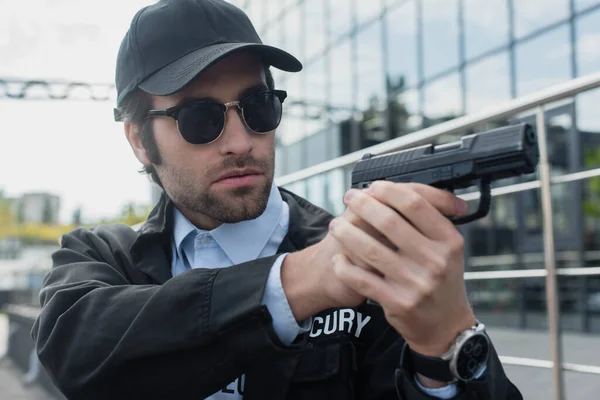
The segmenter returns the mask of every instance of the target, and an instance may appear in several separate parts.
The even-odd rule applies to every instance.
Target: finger
[[[331,251],[330,256],[332,256],[343,250],[343,246],[337,238],[330,232],[325,239],[328,243],[326,247],[328,249],[330,249],[326,251]],[[367,265],[359,260],[353,260],[354,263],[362,268],[363,268],[368,270],[372,268]]]
[[[387,205],[381,202],[373,196],[359,192],[349,192],[345,199],[348,208],[369,225],[376,229],[392,243],[393,247],[387,246],[394,250],[399,249],[414,257],[418,261],[424,261],[423,257],[429,252],[432,245],[431,241],[421,232],[394,209]]]
[[[466,202],[451,192],[428,185],[417,183],[409,183],[408,186],[420,194],[427,200],[445,216],[454,217],[464,216],[468,210],[468,206]]]
[[[367,270],[372,269],[377,273],[397,283],[416,287],[429,296],[434,288],[444,277],[446,261],[426,248],[421,253],[410,247],[405,251],[399,253],[386,249],[382,250],[362,232],[350,224],[336,221],[333,225],[332,235],[338,235],[337,241],[344,246],[345,254],[353,264],[360,266],[368,265]]]
[[[341,282],[356,292],[369,299],[377,302],[385,308],[396,310],[396,314],[400,314],[402,309],[407,309],[414,306],[416,296],[413,294],[414,289],[409,287],[390,282],[370,272],[364,270],[351,263],[349,259],[340,253],[334,259],[334,272]]]
[[[342,214],[341,218],[343,218],[368,234],[392,250],[397,252],[398,248],[397,245],[389,240],[388,238],[364,219],[355,214],[350,208],[347,208],[345,212]]]
[[[340,253],[333,258],[334,267],[334,271],[337,277],[347,286],[361,295],[378,302],[384,297],[382,292],[390,290],[389,286],[382,277],[376,275],[357,266],[348,259],[344,254]]]
[[[380,277],[383,277],[383,274],[376,269],[368,265],[364,262],[350,254],[346,253],[337,253],[343,255],[348,258],[349,261],[356,266],[364,270],[372,273]]]
[[[434,188],[425,189],[426,185],[398,184],[390,182],[378,181],[371,185],[369,194],[383,203],[388,205],[397,211],[427,237],[436,240],[442,240],[453,235],[456,229],[452,222],[444,215],[458,215],[456,196],[448,192]]]
[[[330,225],[330,231],[333,236],[343,247],[343,252],[351,258],[374,269],[384,275],[397,274],[398,262],[398,255],[387,247],[363,231],[342,218],[339,218],[332,221]]]
[[[345,256],[355,265],[365,270],[373,272],[379,275],[380,275],[379,271],[370,266],[359,258],[352,254],[346,253],[345,252]],[[343,248],[343,251],[345,251],[345,248]]]

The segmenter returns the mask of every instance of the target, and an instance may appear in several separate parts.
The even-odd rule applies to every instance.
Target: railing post
[[[555,400],[564,400],[564,388],[562,376],[562,350],[560,332],[560,314],[557,285],[557,277],[556,273],[554,239],[550,174],[550,168],[548,159],[545,117],[543,106],[539,106],[537,110],[536,121],[540,154],[539,166],[542,204],[545,266],[547,272],[546,277],[546,295],[548,320],[553,366],[552,370],[554,393]]]

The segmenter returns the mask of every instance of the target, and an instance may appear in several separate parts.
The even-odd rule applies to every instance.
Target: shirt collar
[[[273,181],[265,211],[256,219],[230,224],[223,224],[209,232],[220,247],[234,264],[239,264],[258,257],[268,242],[279,222],[283,203],[281,195],[277,187]],[[182,245],[184,240],[194,232],[194,237],[199,233],[207,231],[198,229],[174,206],[174,220],[173,237],[179,258],[183,255]]]

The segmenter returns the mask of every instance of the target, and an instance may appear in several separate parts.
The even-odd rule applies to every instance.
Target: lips
[[[236,178],[243,177],[249,175],[260,175],[261,173],[262,172],[252,169],[243,169],[241,170],[235,170],[229,171],[221,175],[216,181],[216,182],[224,180],[230,178]]]

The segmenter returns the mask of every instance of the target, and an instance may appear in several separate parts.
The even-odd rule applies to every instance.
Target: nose
[[[220,146],[220,150],[223,155],[231,155],[233,154],[240,155],[248,153],[253,149],[252,137],[241,118],[240,112],[238,108],[233,106],[227,110],[225,127],[221,137],[217,142]]]

